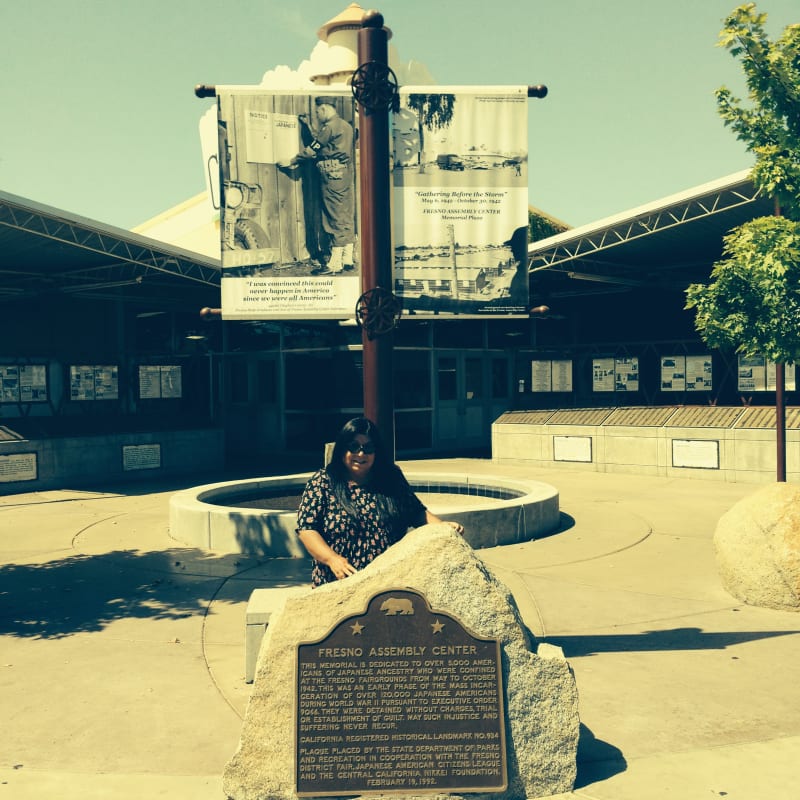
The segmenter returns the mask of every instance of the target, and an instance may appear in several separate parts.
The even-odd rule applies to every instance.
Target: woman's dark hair
[[[331,458],[326,467],[336,498],[352,517],[357,515],[350,501],[348,489],[349,475],[344,463],[348,445],[359,435],[367,436],[375,447],[375,459],[369,475],[369,489],[379,495],[378,500],[384,519],[388,521],[399,518],[401,512],[400,503],[405,497],[408,491],[408,483],[385,446],[377,425],[366,417],[358,417],[348,421],[342,428],[335,439]]]

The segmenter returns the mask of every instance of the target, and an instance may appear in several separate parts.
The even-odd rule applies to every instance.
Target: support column
[[[359,108],[359,135],[361,214],[360,241],[361,245],[362,297],[368,318],[378,316],[381,297],[392,291],[392,251],[390,193],[389,102],[384,102],[387,91],[378,84],[383,79],[384,87],[389,85],[385,78],[388,74],[388,38],[382,15],[376,11],[367,11],[364,15],[358,37],[358,52],[361,93],[356,95]],[[364,414],[377,424],[393,456],[394,452],[393,357],[393,331],[376,330],[375,324],[363,324],[362,329],[363,359],[363,392]]]

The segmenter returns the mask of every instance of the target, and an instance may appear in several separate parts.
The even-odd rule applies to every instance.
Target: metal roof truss
[[[93,253],[109,256],[109,264],[104,267],[95,267],[69,272],[72,277],[99,270],[122,270],[121,280],[134,280],[127,266],[137,267],[135,276],[140,278],[151,272],[160,272],[212,286],[219,286],[220,270],[211,266],[205,266],[189,259],[153,247],[81,225],[16,206],[0,199],[0,224],[9,228],[29,233]],[[104,275],[105,283],[110,279],[110,275]]]
[[[555,245],[551,248],[535,254],[529,259],[529,272],[551,269],[586,256],[594,255],[620,245],[649,236],[689,222],[711,216],[753,202],[758,196],[758,191],[747,181],[732,187],[728,187],[701,197],[690,198],[680,203],[656,210],[652,210]]]

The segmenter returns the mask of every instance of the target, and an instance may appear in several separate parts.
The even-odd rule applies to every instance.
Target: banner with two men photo
[[[220,180],[220,215],[223,317],[230,319],[350,318],[361,291],[358,265],[355,157],[355,109],[351,93],[311,94],[217,87]]]

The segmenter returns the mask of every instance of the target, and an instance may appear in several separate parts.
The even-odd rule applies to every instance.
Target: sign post
[[[359,106],[359,145],[360,165],[362,294],[357,305],[356,316],[362,327],[363,361],[363,394],[364,414],[377,424],[385,440],[394,454],[394,419],[392,374],[393,330],[401,310],[399,302],[392,292],[392,259],[389,158],[389,111],[396,95],[396,82],[388,64],[388,36],[382,15],[376,11],[369,11],[364,14],[358,36],[358,58],[360,66],[353,76],[353,93]]]

